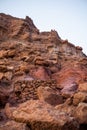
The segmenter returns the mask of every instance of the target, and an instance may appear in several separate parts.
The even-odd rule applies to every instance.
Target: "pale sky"
[[[37,28],[41,31],[50,31],[51,29],[55,29],[58,33],[61,38],[64,39],[68,39],[68,41],[83,48],[83,52],[87,54],[87,0],[0,0],[0,13],[4,13],[9,14],[16,17],[25,18],[26,16],[26,15],[32,18]]]

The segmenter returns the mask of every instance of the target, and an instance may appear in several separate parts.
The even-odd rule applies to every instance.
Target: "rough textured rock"
[[[28,101],[22,104],[12,112],[12,118],[17,121],[20,122],[24,122],[28,124],[32,130],[38,130],[36,129],[40,130],[44,129],[45,130],[62,130],[64,129],[69,130],[69,129],[73,130],[77,130],[79,127],[78,123],[74,118],[69,116],[64,112],[59,111],[57,110],[53,107],[49,105],[44,102],[37,100],[38,101],[30,100],[32,101]],[[13,108],[8,108],[11,109]]]
[[[68,97],[72,95],[77,91],[78,85],[76,83],[72,83],[72,84],[65,85],[63,89],[61,91],[62,95],[67,98]]]
[[[79,84],[79,86],[78,90],[82,92],[87,92],[87,82],[83,82],[85,83]]]
[[[85,92],[79,92],[75,94],[74,95],[73,100],[73,104],[76,105],[77,105],[81,102],[83,102],[87,103],[87,93]]]
[[[74,117],[75,108],[76,108],[73,104],[72,106],[72,102],[71,99],[68,99],[65,103],[57,105],[58,106],[55,106],[56,109],[62,112],[68,113],[66,114],[73,117]]]
[[[44,67],[40,67],[36,69],[36,72],[35,70],[33,74],[36,79],[44,80],[48,80],[47,79],[49,80],[49,75],[48,75],[47,71]]]
[[[15,18],[9,15],[6,15],[2,13],[0,15],[0,35],[1,41],[3,38],[3,40],[12,37],[10,38],[15,38],[13,37],[20,39],[26,39],[31,40],[31,33],[36,33],[37,35],[38,31],[38,30],[33,23],[33,22],[27,15],[25,19],[23,19]]]
[[[74,115],[78,120],[81,124],[87,124],[87,103],[79,103],[79,105],[78,105],[74,114]]]
[[[65,120],[66,121],[62,123],[68,124],[65,122],[72,117],[74,118],[75,109],[79,108],[79,103],[83,103],[87,104],[87,56],[82,52],[82,48],[74,45],[67,40],[62,40],[56,31],[52,30],[48,32],[40,32],[34,24],[32,20],[28,16],[24,19],[15,17],[1,13],[0,14],[0,127],[4,123],[3,129],[4,127],[5,129],[8,121],[8,119],[3,111],[6,109],[8,114],[6,115],[10,115],[9,120],[12,121],[9,109],[6,104],[10,103],[10,106],[15,107],[19,111],[18,105],[25,102],[27,109],[27,105],[26,101],[33,100],[35,105],[34,107],[37,111],[36,107],[39,103],[44,101],[47,103],[42,103],[42,107],[43,106],[48,103],[45,110],[47,111],[48,106],[52,105],[53,114],[52,119],[54,116],[59,119],[59,117],[55,113],[61,111],[68,114],[68,118],[64,115]],[[80,114],[79,118],[75,119],[79,121],[79,125],[85,130],[86,127],[80,123]],[[55,121],[53,121],[49,129],[55,129]],[[43,130],[46,126],[46,122],[41,122],[44,126],[44,128],[42,124]],[[69,128],[71,129],[73,125],[72,120]],[[67,129],[68,125],[64,125],[64,129],[68,130]],[[47,118],[43,117],[45,121],[49,122]],[[41,123],[37,123],[38,130]],[[42,108],[42,113],[44,113],[44,108]],[[27,116],[23,118],[25,119],[27,117]],[[31,125],[31,127],[36,128]],[[87,125],[87,122],[84,124]],[[60,119],[62,120],[62,116]],[[39,101],[36,100],[41,100]]]
[[[49,87],[44,87],[40,86],[37,90],[37,94],[39,99],[43,101],[47,102],[47,103],[55,106],[56,105],[64,103],[63,102],[63,97],[58,93],[60,92],[56,92],[58,91],[52,89]]]
[[[22,123],[18,123],[14,121],[8,121],[4,126],[4,124],[0,126],[0,130],[30,130],[26,125]]]

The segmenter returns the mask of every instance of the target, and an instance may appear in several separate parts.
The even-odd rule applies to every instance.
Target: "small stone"
[[[12,72],[9,72],[9,71],[5,73],[4,76],[6,79],[11,80],[13,75],[12,76]]]
[[[4,74],[5,73],[1,73],[0,71],[0,80],[3,78]]]
[[[81,102],[86,102],[87,104],[87,93],[85,92],[77,92],[79,93],[75,93],[73,97],[73,105],[77,105]]]

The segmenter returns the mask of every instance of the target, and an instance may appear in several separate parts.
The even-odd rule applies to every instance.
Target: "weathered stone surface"
[[[73,84],[68,84],[65,86],[64,87],[61,91],[62,95],[66,97],[66,98],[72,96],[76,91],[78,87],[76,83],[71,83]]]
[[[12,16],[1,13],[0,14],[0,109],[4,108],[7,103],[10,103],[11,106],[16,106],[22,103],[32,99],[34,100],[40,100],[40,106],[41,102],[45,101],[47,103],[42,103],[42,106],[46,104],[56,106],[57,104],[57,108],[55,112],[54,111],[53,106],[51,113],[55,116],[52,116],[52,119],[56,117],[56,111],[64,112],[65,123],[63,120],[63,123],[67,124],[66,122],[66,118],[65,114],[66,112],[69,117],[71,120],[71,116],[74,116],[74,112],[80,103],[83,102],[87,103],[87,56],[82,52],[82,48],[78,46],[74,47],[76,46],[72,44],[67,40],[62,40],[58,34],[55,30],[52,30],[48,32],[39,32],[39,30],[34,25],[32,20],[28,16],[24,19],[18,18],[16,18]],[[45,129],[47,127],[46,124],[48,125],[49,129],[54,129],[56,125],[55,126],[55,121],[51,122],[49,127],[48,119],[44,117],[47,121],[47,123],[45,122],[46,123],[41,122],[41,126]],[[63,129],[61,128],[59,129],[65,130],[69,126],[65,125],[64,125]],[[37,110],[36,106],[37,106],[36,104],[39,104],[39,101],[36,101],[35,106],[33,107]],[[42,107],[42,112],[43,114],[44,112],[44,108]],[[71,123],[69,127],[71,129],[72,124],[72,120]],[[8,111],[9,115],[10,115],[11,111]],[[34,125],[30,125],[34,128],[35,128]],[[46,106],[46,113],[48,107]],[[39,129],[39,125],[37,125],[38,130]],[[63,118],[61,117],[61,121],[59,122],[61,122]],[[26,106],[27,108],[27,102],[26,104],[25,102]],[[18,111],[20,110],[17,107]],[[1,115],[3,114],[1,111]],[[37,114],[37,118],[39,118],[38,116]],[[11,115],[9,118],[11,119]],[[38,114],[41,114],[41,110],[40,113]],[[35,122],[38,124],[40,123]],[[49,87],[49,92],[48,90]],[[48,114],[49,116],[49,111]],[[78,120],[80,119],[79,117]]]
[[[68,60],[67,57],[65,61],[65,64],[63,61],[63,65],[61,70],[59,70],[61,71],[54,74],[53,75],[53,76],[57,81],[61,88],[65,88],[63,87],[65,86],[69,85],[68,86],[74,83],[79,84],[80,82],[84,82],[85,81],[87,77],[87,73],[86,69],[84,66],[85,69],[80,69],[82,68],[80,67],[85,65],[80,65],[83,63],[78,62],[78,59],[76,59],[77,61],[76,62],[71,60],[71,59],[69,59],[70,61],[69,62],[67,61],[66,60]]]
[[[36,79],[45,80],[49,79],[49,76],[46,69],[43,67],[38,67],[33,73],[33,74]]]
[[[31,128],[31,129],[35,130],[39,129],[38,130],[46,129],[44,130],[61,130],[65,129],[70,130],[68,129],[74,130],[76,130],[80,127],[79,126],[77,122],[74,118],[69,116],[64,112],[59,111],[57,110],[53,107],[49,105],[44,102],[37,100],[38,101],[30,100],[32,101],[28,101],[22,104],[12,112],[12,118],[17,121],[20,122],[24,122],[28,124]],[[8,108],[11,109],[13,108]]]
[[[38,30],[33,23],[33,22],[28,16],[24,19],[26,20],[22,19],[15,18],[9,15],[6,15],[2,13],[0,15],[0,38],[2,39],[6,39],[10,37],[15,38],[13,37],[20,39],[27,39],[31,40],[31,33],[38,33]]]
[[[2,58],[7,55],[7,51],[5,50],[0,50],[0,58]]]
[[[74,115],[78,120],[81,124],[87,124],[87,103],[79,103],[79,104],[76,109]]]
[[[64,104],[60,104],[54,107],[56,108],[56,109],[62,112],[68,113],[67,114],[67,115],[75,117],[74,116],[74,112],[76,107],[72,105],[71,101],[68,101],[68,104],[66,101]]]
[[[11,80],[12,78],[12,72],[9,72],[9,71],[5,73],[4,76],[7,80]]]
[[[40,100],[47,102],[47,103],[55,106],[56,105],[64,103],[63,102],[63,98],[59,93],[58,91],[54,90],[49,87],[44,87],[40,86],[37,90],[37,94]]]
[[[0,130],[31,130],[27,128],[26,124],[20,123],[13,121],[7,121],[9,122],[4,123],[6,124],[0,125]]]
[[[87,93],[85,92],[79,92],[75,94],[74,93],[73,100],[73,104],[76,105],[77,105],[81,102],[86,102],[87,104]]]
[[[82,92],[87,92],[87,82],[84,83],[80,84],[79,83],[79,87],[78,90]]]

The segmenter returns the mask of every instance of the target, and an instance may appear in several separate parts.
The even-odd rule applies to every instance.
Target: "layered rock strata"
[[[1,13],[0,14],[0,130],[6,130],[6,128],[10,130],[14,129],[21,130],[51,130],[86,130],[87,128],[87,120],[86,122],[87,116],[87,56],[82,52],[82,48],[74,45],[67,40],[62,40],[58,34],[54,29],[49,32],[40,32],[34,24],[32,20],[27,15],[25,19],[15,17]]]

